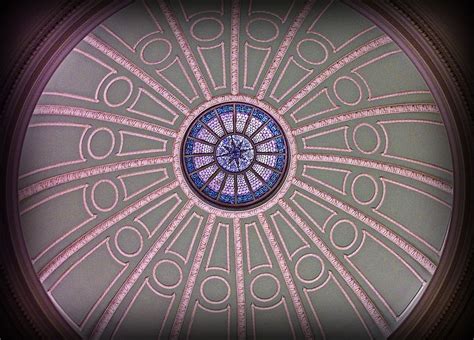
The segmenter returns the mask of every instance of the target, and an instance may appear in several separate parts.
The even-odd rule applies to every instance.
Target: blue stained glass
[[[192,157],[187,157],[185,160],[186,168],[189,173],[193,172],[195,169],[194,161],[193,161]]]
[[[278,151],[282,153],[286,151],[285,144],[285,143],[282,137],[280,137],[275,140]]]
[[[234,203],[234,196],[225,194],[221,194],[220,198],[219,196],[220,201],[227,203],[232,203],[230,204]]]
[[[269,118],[265,113],[258,109],[253,112],[253,116],[259,120],[263,123],[267,122],[269,119]]]
[[[231,105],[227,105],[220,107],[215,110],[220,114],[231,112],[233,112],[233,106]]]
[[[273,173],[270,177],[267,182],[268,186],[272,187],[277,181],[279,177],[279,174],[275,173]]]
[[[265,111],[253,105],[240,103],[223,103],[205,111],[195,119],[189,128],[184,138],[182,156],[184,174],[193,191],[205,201],[217,206],[230,209],[247,209],[255,206],[263,202],[273,194],[284,177],[282,173],[286,168],[289,156],[284,131],[275,119]],[[217,171],[220,175],[209,182],[210,176]],[[274,155],[268,155],[268,152],[279,153],[278,157]],[[263,167],[257,160],[268,165]]]
[[[191,128],[190,136],[195,137],[197,137],[199,132],[203,127],[204,126],[200,123],[196,123],[198,124],[194,125],[192,129]]]
[[[244,195],[238,195],[237,198],[237,203],[243,203],[248,202],[253,200],[253,196],[250,194],[246,194]]]
[[[201,188],[204,184],[204,183],[201,178],[200,178],[198,174],[194,174],[190,176],[192,177],[191,178],[196,186],[199,188]]]
[[[269,188],[267,186],[263,186],[261,187],[255,191],[255,197],[257,198],[263,196],[265,194],[269,191]]]
[[[280,129],[278,127],[274,122],[270,122],[267,126],[274,136],[280,135],[281,133]]]
[[[212,111],[207,113],[203,116],[202,121],[205,123],[207,123],[216,117],[215,111]]]
[[[194,141],[189,139],[188,141],[187,139],[185,150],[185,154],[187,155],[191,155],[193,154],[194,146]]]
[[[207,187],[203,190],[204,192],[204,193],[213,198],[216,199],[218,195],[218,192],[215,191],[208,187]]]
[[[281,171],[283,168],[285,164],[285,156],[281,155],[279,155],[276,162],[275,167],[279,170]]]
[[[249,114],[252,112],[253,108],[253,107],[247,105],[241,104],[237,104],[236,107],[236,111],[239,112]]]

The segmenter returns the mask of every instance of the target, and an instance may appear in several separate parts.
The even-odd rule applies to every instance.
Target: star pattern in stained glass
[[[189,128],[185,136],[182,149],[182,163],[184,172],[188,182],[196,193],[207,202],[220,207],[231,209],[242,209],[255,206],[267,199],[275,193],[284,178],[288,160],[288,149],[286,139],[280,126],[268,113],[259,108],[249,104],[237,103],[225,103],[209,109],[196,118]]]

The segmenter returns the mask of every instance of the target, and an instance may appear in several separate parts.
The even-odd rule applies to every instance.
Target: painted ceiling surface
[[[24,144],[19,181],[20,214],[25,243],[38,277],[52,302],[71,326],[83,337],[142,337],[303,338],[383,338],[389,336],[416,304],[437,268],[450,223],[453,184],[451,156],[445,127],[426,82],[403,51],[373,23],[339,1],[270,2],[256,1],[213,1],[145,1],[130,4],[99,25],[70,52],[49,81],[33,113]],[[283,183],[270,199],[242,210],[229,211],[207,203],[186,182],[181,161],[181,144],[192,121],[209,108],[224,103],[245,103],[264,110],[280,127],[287,141],[289,160]],[[237,188],[247,188],[245,180]]]

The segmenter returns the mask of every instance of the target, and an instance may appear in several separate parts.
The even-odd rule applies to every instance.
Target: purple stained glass
[[[248,209],[258,205],[270,198],[278,189],[285,177],[289,156],[287,142],[278,123],[271,115],[259,108],[249,104],[241,103],[227,103],[218,105],[207,110],[197,117],[188,129],[183,142],[181,158],[184,174],[191,187],[199,197],[208,203],[221,208],[232,210]]]

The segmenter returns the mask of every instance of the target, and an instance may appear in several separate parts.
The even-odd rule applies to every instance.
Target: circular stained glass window
[[[266,112],[255,106],[242,103],[224,103],[207,110],[197,117],[190,126],[184,138],[182,150],[182,162],[185,175],[189,184],[200,197],[212,205],[230,209],[243,209],[256,206],[270,197],[277,191],[285,176],[289,156],[287,143],[283,130],[275,120]]]

